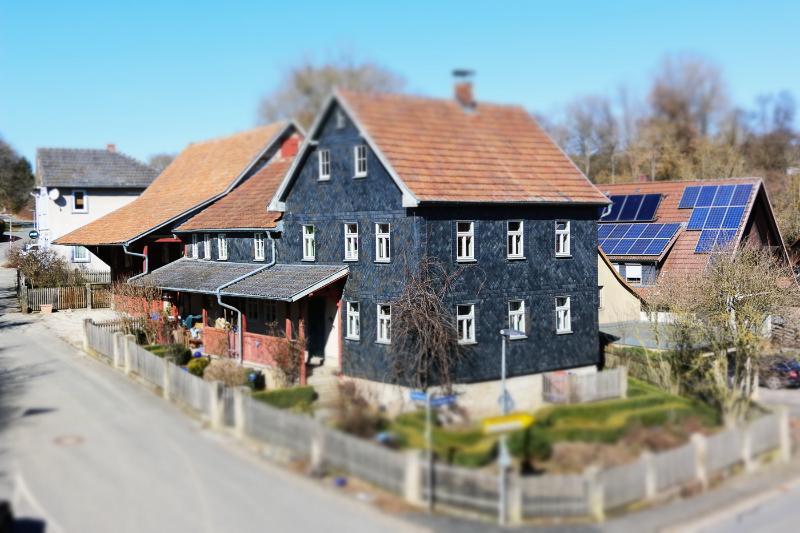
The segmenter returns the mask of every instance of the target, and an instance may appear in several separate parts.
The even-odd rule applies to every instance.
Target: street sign
[[[490,434],[508,432],[528,428],[534,421],[534,417],[529,414],[520,413],[488,418],[483,420],[482,424],[484,433]]]
[[[498,404],[503,412],[507,413],[515,409],[515,404],[513,399],[510,393],[505,389],[498,398]]]
[[[427,402],[427,395],[425,392],[421,391],[410,391],[410,400],[416,402]]]
[[[448,395],[446,396],[436,397],[431,399],[431,407],[439,407],[454,404],[457,398],[453,395]]]
[[[40,235],[38,231],[36,230],[31,230],[28,235],[30,239],[36,240],[37,239],[38,239]]]

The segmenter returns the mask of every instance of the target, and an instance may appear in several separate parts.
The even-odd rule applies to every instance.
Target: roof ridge
[[[279,120],[277,121],[247,129],[238,131],[225,135],[221,135],[214,137],[197,141],[190,141],[186,146],[196,146],[208,144],[221,141],[229,140],[247,134],[252,133],[269,128],[274,128],[279,129],[285,126],[291,122],[291,120]]]
[[[347,94],[386,97],[413,100],[419,100],[437,103],[451,104],[457,106],[461,106],[454,98],[439,97],[421,94],[402,92],[347,89],[337,87],[335,90],[342,96],[346,97]],[[476,100],[476,106],[475,110],[479,112],[481,106],[501,107],[503,108],[518,109],[527,113],[527,109],[522,105],[514,103],[504,103],[489,101]]]

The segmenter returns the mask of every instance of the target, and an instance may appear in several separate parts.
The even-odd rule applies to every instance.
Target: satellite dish
[[[48,195],[50,199],[54,201],[58,199],[60,196],[60,192],[57,188],[53,188],[49,190]]]

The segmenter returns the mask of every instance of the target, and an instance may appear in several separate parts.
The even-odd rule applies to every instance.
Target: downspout
[[[236,348],[239,364],[243,363],[243,349],[242,311],[229,304],[223,302],[221,292],[225,288],[266,269],[273,266],[276,262],[276,249],[275,242],[270,232],[267,232],[267,236],[271,244],[271,259],[269,263],[265,264],[253,271],[238,277],[218,287],[215,291],[217,298],[217,302],[220,306],[233,312],[237,313],[237,329]]]
[[[143,258],[144,262],[143,268],[143,272],[135,275],[131,277],[127,280],[129,284],[133,280],[143,276],[147,274],[149,269],[148,256],[144,253],[139,253],[128,251],[127,244],[123,244],[123,250],[125,254],[138,257]]]

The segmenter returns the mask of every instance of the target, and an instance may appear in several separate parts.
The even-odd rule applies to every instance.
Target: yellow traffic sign
[[[517,413],[487,418],[482,421],[483,432],[489,434],[508,432],[527,428],[534,423],[534,416],[524,413]]]

